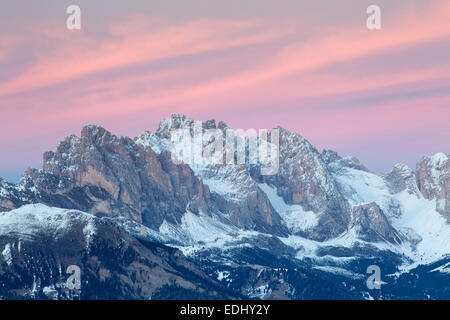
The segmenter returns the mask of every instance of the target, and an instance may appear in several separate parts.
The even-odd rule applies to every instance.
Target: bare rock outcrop
[[[416,171],[416,179],[418,188],[424,197],[428,199],[434,199],[437,201],[437,205],[436,209],[450,220],[450,162],[449,155],[441,152],[430,156],[422,158],[420,162],[417,164]]]
[[[29,169],[27,173],[39,192],[41,202],[64,208],[77,209],[97,215],[125,216],[150,227],[158,228],[164,220],[177,224],[188,207],[194,212],[202,209],[206,211],[211,207],[209,188],[198,179],[188,165],[171,163],[170,156],[167,152],[158,155],[150,148],[146,148],[136,143],[131,139],[123,137],[119,138],[102,128],[90,125],[83,128],[80,138],[73,135],[61,142],[55,151],[45,152],[42,170]]]

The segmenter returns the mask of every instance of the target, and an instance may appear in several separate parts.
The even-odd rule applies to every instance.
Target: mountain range
[[[182,129],[192,133],[197,122],[185,115],[174,114],[169,118],[163,119],[155,132],[146,131],[136,138],[118,137],[99,126],[89,125],[82,129],[80,136],[72,135],[59,143],[55,150],[44,153],[42,169],[28,169],[17,184],[0,179],[0,298],[9,299],[349,299],[450,299],[450,162],[448,153],[441,152],[421,158],[414,171],[403,164],[396,164],[389,173],[382,174],[371,172],[355,157],[343,157],[331,150],[319,151],[299,134],[278,127],[278,169],[274,174],[264,175],[261,166],[250,161],[238,164],[180,163],[174,160],[174,152],[180,148],[180,142],[172,139],[174,131]],[[242,135],[223,122],[209,120],[201,123],[201,131],[216,130],[224,136],[230,129],[247,146],[259,138]],[[67,268],[72,264],[81,269],[81,290],[72,290],[66,286]],[[371,290],[367,285],[368,267],[376,265],[381,271],[381,288]],[[216,139],[206,135],[201,141],[203,150],[214,149]]]

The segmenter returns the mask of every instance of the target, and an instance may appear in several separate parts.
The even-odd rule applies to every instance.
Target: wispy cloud
[[[78,131],[82,124],[94,122],[107,126],[115,132],[132,135],[153,127],[160,118],[174,112],[182,112],[201,118],[218,115],[231,124],[249,127],[282,125],[299,132],[322,147],[336,148],[371,160],[367,153],[358,151],[358,142],[388,135],[399,137],[417,132],[434,140],[436,148],[448,148],[449,137],[442,132],[443,120],[449,118],[448,110],[450,79],[450,59],[436,52],[450,49],[450,4],[446,1],[433,1],[418,10],[414,1],[407,1],[395,11],[401,15],[384,15],[381,31],[370,31],[365,28],[363,13],[360,25],[300,19],[291,14],[283,18],[279,14],[260,16],[241,15],[189,17],[182,19],[170,19],[162,15],[131,12],[120,20],[101,20],[97,28],[71,32],[55,25],[54,20],[4,35],[0,44],[0,126],[3,133],[18,132],[11,138],[0,137],[0,149],[7,155],[13,139],[18,142],[38,139],[50,147],[65,134]],[[415,155],[432,151],[424,142],[421,146],[409,146]],[[379,150],[392,148],[399,141],[392,138],[392,144],[383,140]]]

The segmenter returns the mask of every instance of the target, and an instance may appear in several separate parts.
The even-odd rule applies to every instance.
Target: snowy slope
[[[21,207],[17,209],[6,212],[0,212],[0,235],[6,235],[13,234],[23,240],[27,240],[32,239],[35,234],[44,232],[50,234],[56,237],[71,230],[76,225],[81,226],[85,235],[87,240],[95,233],[95,217],[90,214],[79,211],[51,207],[41,204],[29,204]]]

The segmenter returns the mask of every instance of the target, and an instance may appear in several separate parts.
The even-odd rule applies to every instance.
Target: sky
[[[191,0],[187,1],[41,0],[35,1],[11,0],[0,3],[0,177],[15,182],[28,167],[41,168],[43,152],[54,149],[65,136],[79,133],[85,124],[99,124],[115,134],[135,137],[145,130],[155,130],[160,120],[174,113],[182,113],[198,120],[216,119],[224,121],[233,128],[262,129],[280,126],[299,133],[319,149],[333,149],[343,156],[354,155],[370,169],[377,172],[387,172],[396,163],[405,163],[413,169],[422,156],[450,151],[450,1],[446,0],[339,0],[278,0]],[[66,8],[73,3],[81,7],[81,30],[68,30]],[[370,30],[366,27],[367,7],[374,4],[381,8],[381,30]]]

